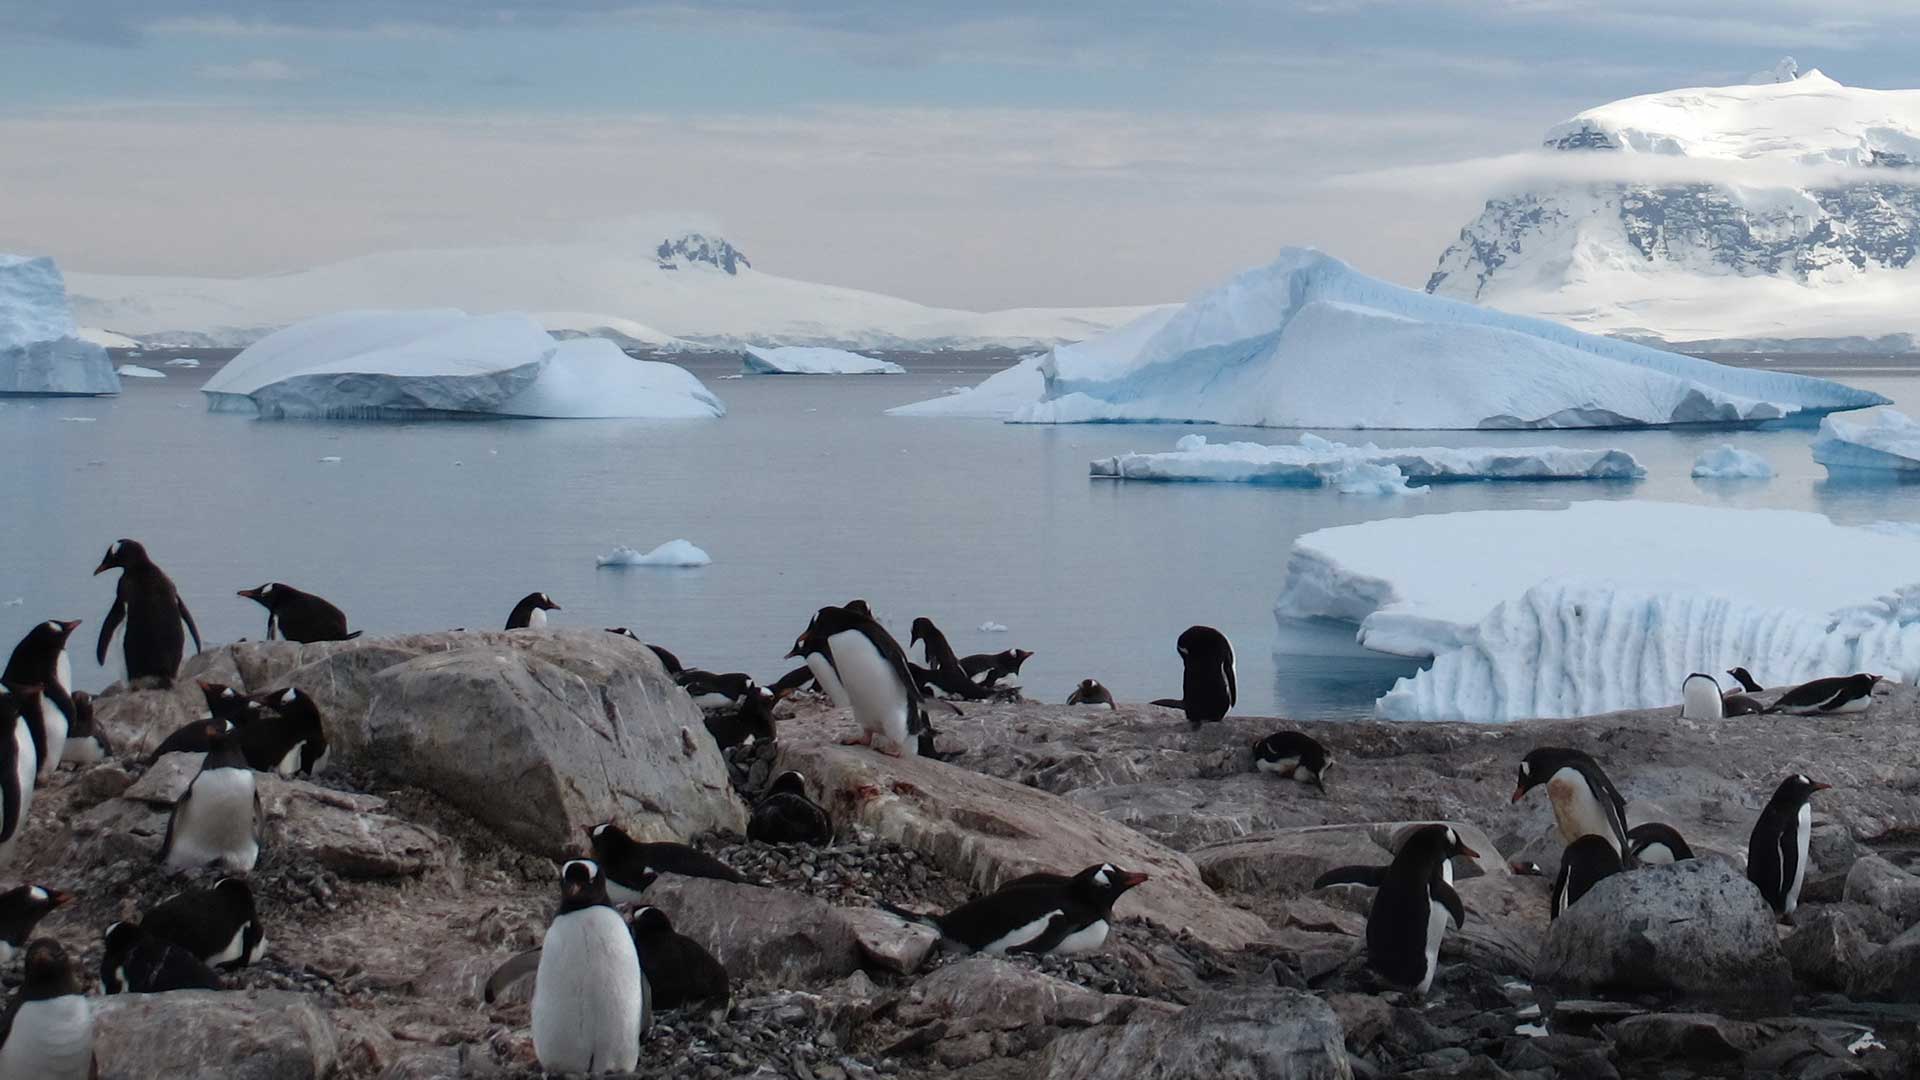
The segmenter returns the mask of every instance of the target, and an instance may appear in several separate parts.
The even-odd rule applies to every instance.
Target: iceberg
[[[607,555],[597,558],[598,567],[624,567],[635,566],[684,568],[708,566],[713,562],[708,553],[685,539],[676,539],[662,544],[650,551],[643,553],[632,547],[620,546]]]
[[[1557,446],[1381,448],[1373,444],[1349,445],[1304,433],[1294,445],[1270,445],[1248,442],[1210,443],[1204,434],[1181,437],[1172,452],[1123,454],[1090,462],[1090,476],[1130,480],[1234,482],[1303,487],[1338,486],[1348,480],[1359,465],[1392,466],[1408,480],[1420,482],[1499,480],[1539,481],[1643,478],[1647,472],[1630,453],[1615,448],[1577,449]]]
[[[661,352],[702,351],[705,347],[668,334],[633,320],[614,316],[572,312],[541,312],[530,315],[556,338],[567,339],[586,337],[607,339],[623,349],[630,348]]]
[[[88,396],[119,393],[119,382],[104,347],[82,337],[73,320],[62,275],[51,258],[0,254],[0,395]]]
[[[164,361],[164,367],[197,368],[201,366],[201,359],[193,357],[178,357]]]
[[[1039,370],[1044,355],[1033,355],[1022,359],[1012,367],[993,374],[974,387],[950,390],[941,397],[887,409],[889,416],[972,418],[1006,420],[1041,397],[1045,388],[1045,381]]]
[[[116,374],[122,377],[129,377],[147,379],[165,379],[165,372],[135,364],[127,363],[116,369]]]
[[[1920,425],[1904,414],[1890,408],[1856,420],[1831,417],[1824,419],[1811,449],[1814,460],[1832,470],[1866,470],[1920,478]]]
[[[1697,478],[1730,479],[1771,479],[1775,471],[1764,458],[1752,452],[1741,450],[1729,444],[1723,444],[1716,448],[1705,451],[1696,457],[1691,470],[1691,476]]]
[[[675,365],[632,359],[608,339],[584,338],[556,341],[537,321],[516,312],[473,317],[454,308],[422,311],[351,311],[309,319],[266,336],[238,355],[202,387],[212,411],[251,411],[263,417],[425,417],[467,415],[546,418],[700,418],[724,415],[724,407],[694,376]]]
[[[1038,366],[1043,393],[1009,418],[1024,423],[1155,421],[1286,427],[1417,429],[1517,429],[1732,424],[1814,419],[1830,412],[1886,404],[1882,396],[1799,374],[1735,368],[1426,294],[1369,277],[1318,251],[1291,247],[1270,265],[1244,272],[1172,313],[1152,312],[1126,326],[1078,344],[1056,346]]]
[[[743,358],[743,372],[751,374],[905,374],[905,369],[897,364],[835,348],[798,346],[766,347],[745,347]]]

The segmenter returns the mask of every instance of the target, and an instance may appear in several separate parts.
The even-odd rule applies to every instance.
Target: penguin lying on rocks
[[[177,873],[217,865],[231,872],[244,873],[251,871],[259,857],[262,811],[254,774],[236,737],[222,729],[220,720],[205,721],[208,750],[198,773],[175,803],[158,857],[169,872]]]
[[[22,884],[0,894],[0,965],[10,964],[19,951],[24,948],[34,929],[45,916],[73,899],[71,894],[34,884]]]
[[[112,924],[106,931],[100,970],[100,986],[103,994],[138,993],[156,993],[188,989],[218,990],[222,987],[220,975],[186,948],[150,933],[137,922],[123,921]]]
[[[1325,794],[1324,776],[1334,763],[1331,754],[1315,739],[1297,731],[1280,731],[1252,744],[1252,760],[1257,771],[1274,773],[1317,788]]]
[[[662,873],[746,884],[748,880],[727,864],[688,845],[670,842],[637,842],[616,824],[607,822],[586,829],[594,856],[605,881],[604,888],[615,903],[639,904],[643,891]]]
[[[1784,713],[1798,715],[1863,713],[1869,706],[1873,689],[1883,677],[1875,674],[1858,673],[1852,675],[1816,679],[1791,688],[1765,708],[1766,713]]]
[[[993,695],[991,690],[979,684],[957,656],[944,634],[928,617],[915,618],[911,625],[909,647],[917,643],[923,646],[927,666],[909,665],[923,693],[930,694],[935,690],[950,696],[971,700],[983,700]]]
[[[1627,834],[1629,849],[1635,860],[1643,865],[1661,865],[1695,858],[1693,851],[1677,830],[1665,823],[1649,822],[1633,827]]]
[[[1606,838],[1588,834],[1565,848],[1551,895],[1550,920],[1555,920],[1601,880],[1622,871],[1621,856]]]
[[[239,729],[237,735],[249,765],[257,771],[274,772],[284,777],[311,775],[323,770],[329,755],[329,747],[319,709],[311,696],[293,687],[284,687],[249,697],[254,713]]]
[[[693,1005],[723,1005],[731,996],[731,981],[725,969],[700,943],[675,931],[664,912],[657,907],[643,906],[633,909],[626,920],[650,994],[652,1009],[675,1009]],[[483,991],[483,1000],[490,1005],[501,998],[514,984],[536,975],[544,949],[535,948],[507,960],[490,976]]]
[[[960,664],[970,679],[980,688],[986,690],[1008,689],[1000,686],[1003,681],[1014,680],[1012,685],[1017,686],[1018,677],[1023,664],[1035,654],[1031,651],[1022,649],[1009,649],[997,653],[985,654],[974,654],[961,658]]]
[[[803,843],[817,845],[831,844],[833,837],[833,825],[827,811],[808,797],[805,780],[800,772],[789,770],[774,777],[765,796],[753,806],[747,830],[749,839],[772,844]]]
[[[1111,710],[1116,709],[1115,701],[1107,688],[1095,679],[1088,678],[1082,680],[1073,692],[1068,696],[1066,704],[1070,706],[1079,705],[1104,705]]]
[[[252,890],[244,878],[222,878],[210,887],[189,889],[174,895],[146,912],[138,922],[147,934],[179,945],[199,960],[211,966],[229,971],[258,961],[267,944],[258,916]]]
[[[1766,710],[1759,701],[1746,694],[1735,691],[1723,692],[1717,680],[1711,675],[1695,672],[1682,681],[1682,719],[1708,721],[1761,713]]]
[[[973,951],[996,955],[1027,953],[1039,955],[1075,955],[1099,951],[1109,935],[1112,907],[1122,894],[1148,880],[1147,874],[1122,870],[1109,862],[1088,867],[1072,877],[1043,873],[1016,878],[989,895],[972,900],[945,914],[922,913],[883,903],[880,907],[906,920],[939,929],[943,939]]]
[[[347,617],[338,607],[318,596],[279,582],[271,582],[255,588],[239,590],[237,595],[257,602],[268,611],[267,640],[274,641],[276,630],[287,642],[306,643],[351,640],[360,636],[360,631],[347,632]]]
[[[774,712],[782,696],[763,686],[756,685],[744,693],[739,705],[729,708],[703,708],[703,724],[721,749],[740,745],[751,739],[761,742],[772,742],[777,736]]]

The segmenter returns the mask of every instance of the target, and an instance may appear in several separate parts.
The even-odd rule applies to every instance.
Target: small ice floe
[[[77,416],[65,416],[60,418],[61,422],[80,423],[91,423],[96,422],[97,418],[93,417]]]
[[[1775,475],[1772,466],[1760,455],[1739,449],[1729,444],[1723,444],[1719,447],[1702,452],[1693,463],[1691,475],[1696,478],[1731,479],[1770,479]]]
[[[17,607],[24,606],[24,598],[17,597],[6,601],[0,606],[9,607]]]
[[[324,456],[318,459],[320,463],[339,463],[343,460],[341,456],[333,455],[328,456]]]
[[[1429,486],[1410,486],[1405,475],[1397,465],[1384,465],[1367,462],[1356,462],[1341,472],[1334,481],[1337,491],[1342,494],[1377,496],[1407,496],[1428,494]]]
[[[1845,1048],[1849,1053],[1858,1056],[1876,1049],[1886,1049],[1885,1044],[1876,1038],[1872,1030],[1865,1030]]]
[[[161,379],[166,377],[164,372],[139,365],[130,363],[121,365],[117,370],[117,374],[123,377],[128,377],[148,379]]]
[[[702,549],[685,539],[675,539],[660,545],[649,552],[643,553],[632,547],[619,546],[612,553],[598,557],[597,566],[604,567],[648,566],[653,567],[700,567],[710,565],[713,559]]]
[[[1008,632],[1008,626],[990,620],[982,623],[979,627],[979,632],[990,633],[1001,633]]]
[[[718,379],[723,380],[736,380],[745,378],[745,375],[741,373],[736,373],[717,376]]]
[[[165,361],[164,366],[192,369],[200,367],[202,362],[199,358],[191,357],[179,357]]]

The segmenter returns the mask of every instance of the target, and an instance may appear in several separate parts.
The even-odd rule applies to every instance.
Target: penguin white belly
[[[1102,948],[1110,932],[1110,926],[1108,920],[1102,919],[1094,922],[1082,929],[1067,935],[1051,952],[1056,955],[1077,955],[1095,952]]]
[[[1806,874],[1810,840],[1811,808],[1810,803],[1802,803],[1797,816],[1795,842],[1796,860],[1789,886],[1785,894],[1784,913],[1790,915],[1796,910],[1798,897],[1801,891]]]
[[[16,720],[14,735],[16,750],[16,774],[20,792],[19,819],[15,823],[11,837],[0,844],[0,866],[10,863],[12,853],[24,831],[34,792],[38,763],[27,721],[23,716]]]
[[[863,729],[886,738],[904,754],[914,754],[915,747],[909,736],[909,704],[906,691],[891,665],[867,636],[857,631],[843,631],[828,638],[834,662],[856,720]]]
[[[529,613],[528,624],[529,628],[538,629],[544,628],[547,624],[547,616],[545,610],[539,608],[535,608]]]
[[[822,653],[810,653],[805,659],[808,668],[821,688],[837,706],[844,708],[850,704],[847,692],[833,666]]]
[[[245,938],[250,923],[242,923],[235,931],[227,945],[214,955],[206,959],[207,965],[216,967],[237,963],[243,960],[249,963],[256,962],[264,951],[265,939],[263,935],[260,941],[250,953],[246,948]]]
[[[1724,703],[1720,689],[1716,681],[1709,677],[1689,677],[1683,684],[1682,718],[1690,720],[1724,720]]]
[[[1437,962],[1441,946],[1451,915],[1446,905],[1430,897],[1429,921],[1426,928],[1424,957],[1425,963],[1423,976],[1417,988],[1417,993],[1424,994],[1429,990],[1437,971]]]
[[[1826,711],[1835,715],[1863,712],[1867,710],[1871,703],[1871,694],[1866,694],[1842,703]]]
[[[40,1080],[87,1080],[91,1071],[93,1043],[93,1024],[90,1006],[84,996],[71,994],[55,998],[24,1002],[16,1016],[4,1047],[0,1047],[0,1077]]]
[[[1665,843],[1655,842],[1649,844],[1640,851],[1637,857],[1639,862],[1645,865],[1665,865],[1676,862],[1672,851]]]
[[[46,745],[46,755],[39,770],[40,777],[49,777],[54,773],[62,759],[67,738],[68,722],[65,715],[52,699],[42,696],[41,701],[42,728]]]
[[[629,1072],[637,1066],[646,1003],[641,972],[629,930],[612,907],[598,906],[557,915],[546,937],[537,973],[532,1003],[532,1031],[538,1063],[549,1072]]]
[[[1290,776],[1294,774],[1298,767],[1299,758],[1295,756],[1270,760],[1262,759],[1257,762],[1257,768],[1261,771],[1278,773]]]
[[[616,904],[633,905],[641,905],[645,903],[642,893],[626,886],[608,877],[605,882],[609,899]]]
[[[195,869],[217,862],[230,872],[251,872],[259,853],[254,817],[256,788],[251,770],[236,768],[219,768],[201,773],[191,787],[192,797],[176,812],[172,846],[166,864],[168,871]]]
[[[1039,938],[1047,928],[1052,919],[1063,914],[1060,910],[1054,910],[1025,925],[1012,929],[998,938],[982,946],[979,951],[992,955],[1003,955],[1010,949],[1025,945]]]
[[[55,673],[55,679],[59,687],[71,694],[72,690],[72,673],[70,657],[67,649],[63,648],[56,658]]]
[[[305,748],[305,740],[300,740],[294,744],[276,765],[273,771],[283,778],[288,779],[292,778],[298,771]]]
[[[1561,768],[1548,782],[1547,788],[1564,844],[1571,844],[1584,835],[1596,835],[1607,841],[1620,854],[1619,842],[1608,814],[1579,771],[1571,768]]]

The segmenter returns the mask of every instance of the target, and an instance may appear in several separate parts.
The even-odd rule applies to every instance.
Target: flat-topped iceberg
[[[1811,447],[1814,460],[1834,470],[1868,470],[1920,477],[1920,424],[1898,411],[1887,409],[1859,419],[1832,417],[1825,418]]]
[[[1696,457],[1691,470],[1691,477],[1708,479],[1770,479],[1774,474],[1774,470],[1766,459],[1755,453],[1737,448],[1729,444],[1723,445],[1703,452]]]
[[[743,370],[749,374],[905,374],[905,369],[897,364],[845,350],[833,348],[798,346],[764,347],[748,346],[743,351]]]
[[[121,387],[105,348],[82,337],[73,320],[62,275],[52,258],[0,254],[0,394],[77,396],[117,394]]]
[[[711,566],[712,560],[706,551],[686,539],[676,539],[664,543],[645,553],[623,544],[607,555],[597,557],[597,567],[657,567],[680,568]]]
[[[724,415],[724,407],[694,376],[675,365],[632,359],[609,340],[590,338],[556,341],[537,321],[516,312],[475,317],[454,309],[416,311],[356,311],[316,317],[272,333],[240,353],[202,387],[212,411],[249,411],[264,417],[398,417],[472,415],[545,418],[700,418]]]
[[[1581,449],[1554,446],[1381,448],[1371,443],[1350,445],[1303,433],[1294,445],[1269,445],[1247,442],[1210,443],[1204,435],[1183,436],[1171,452],[1123,454],[1090,462],[1090,476],[1130,480],[1236,482],[1304,487],[1337,486],[1350,480],[1359,465],[1392,466],[1409,481],[1538,480],[1636,479],[1645,476],[1645,470],[1628,451],[1605,448]]]
[[[1318,251],[1290,247],[1271,265],[1244,272],[1172,313],[1155,312],[1085,342],[1055,347],[1037,369],[1043,380],[1041,396],[1011,416],[1017,422],[1173,421],[1285,427],[1420,429],[1513,429],[1731,424],[1814,418],[1830,412],[1886,403],[1876,394],[1797,374],[1735,368],[1417,292],[1364,275]]]

